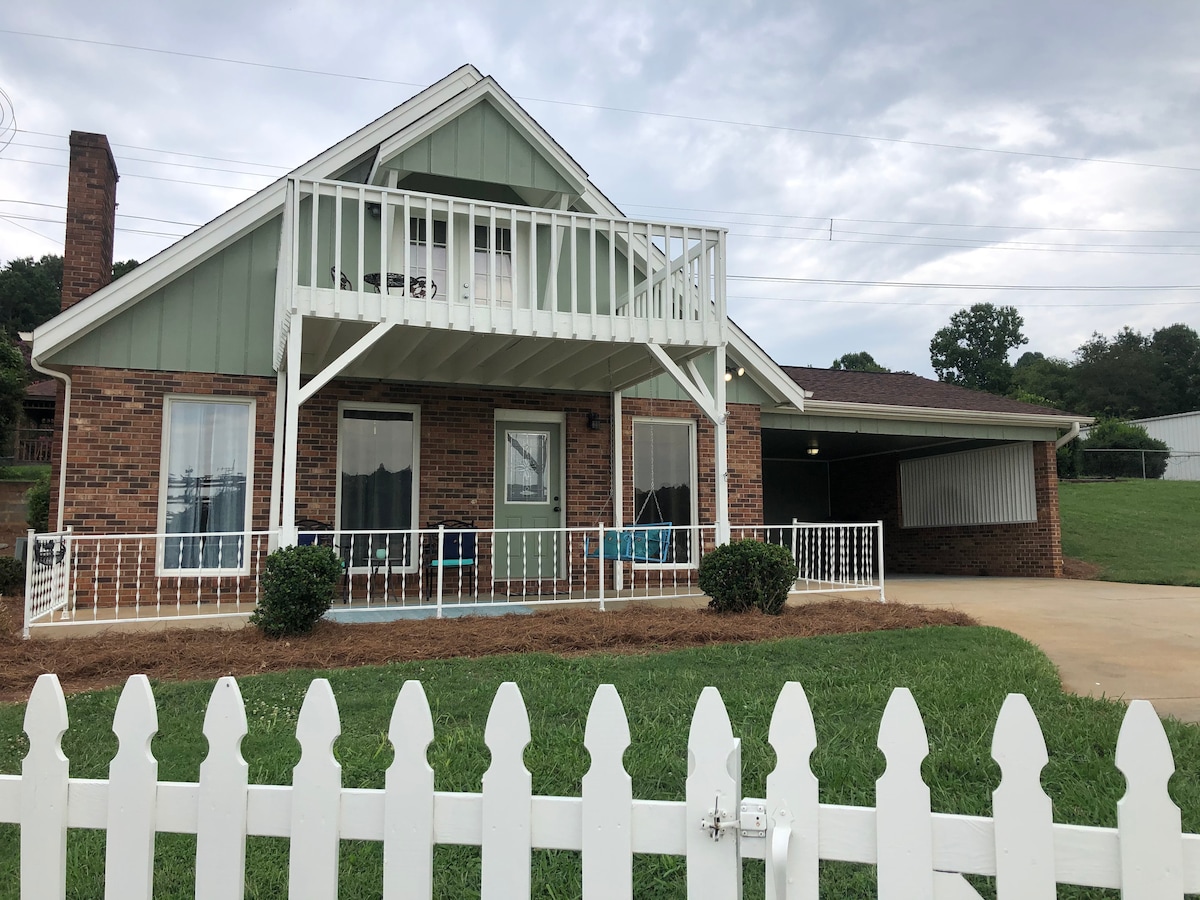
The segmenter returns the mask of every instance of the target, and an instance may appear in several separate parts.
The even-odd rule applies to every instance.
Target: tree
[[[12,335],[22,331],[31,331],[60,312],[63,274],[63,257],[56,255],[46,255],[35,261],[32,257],[11,260],[0,271],[0,327]],[[135,260],[126,260],[113,264],[112,274],[114,281],[140,264]]]
[[[12,260],[0,270],[0,326],[10,335],[31,330],[55,315],[61,309],[62,269],[62,256],[47,255],[36,261],[31,257]]]
[[[1177,323],[1154,331],[1150,343],[1150,350],[1153,356],[1151,364],[1155,368],[1161,394],[1161,415],[1200,410],[1200,337],[1195,330],[1186,325]]]
[[[26,368],[23,356],[18,348],[7,336],[0,334],[0,446],[8,446],[12,433],[20,419],[27,378]]]
[[[847,353],[834,360],[830,367],[834,370],[855,371],[885,373],[890,372],[890,369],[880,366],[867,351],[862,351],[855,353]]]
[[[1150,338],[1126,326],[1110,340],[1097,332],[1077,350],[1074,377],[1078,387],[1082,410],[1088,414],[1107,418],[1133,419],[1160,415],[1163,400],[1157,373],[1150,350]]]
[[[1013,306],[998,307],[984,302],[959,311],[951,316],[950,324],[936,332],[930,344],[931,363],[940,380],[966,387],[1002,394],[1009,389],[1013,368],[1007,361],[1009,351],[1029,341],[1021,332],[1024,320]]]
[[[1044,406],[1073,411],[1077,392],[1071,364],[1064,360],[1046,357],[1040,352],[1026,351],[1014,366],[1007,397]]]

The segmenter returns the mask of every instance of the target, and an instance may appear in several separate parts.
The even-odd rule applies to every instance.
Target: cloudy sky
[[[1018,306],[1033,350],[1067,358],[1094,330],[1110,335],[1125,324],[1145,332],[1179,321],[1200,328],[1200,52],[1200,3],[1179,2],[845,2],[656,0],[652,2],[383,2],[176,0],[4,3],[0,23],[0,260],[61,252],[67,134],[72,129],[107,133],[121,172],[116,258],[144,259],[467,61],[494,77],[586,168],[595,183],[630,216],[727,226],[730,310],[737,322],[780,363],[825,366],[842,353],[865,350],[887,367],[931,375],[928,341],[956,309],[981,301]]]

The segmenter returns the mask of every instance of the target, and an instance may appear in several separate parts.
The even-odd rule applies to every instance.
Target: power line
[[[730,295],[727,300],[778,302],[792,302],[830,304],[846,306],[861,305],[900,306],[908,308],[933,307],[962,307],[962,302],[882,300],[851,300],[824,298],[773,297]],[[1112,308],[1145,307],[1186,306],[1200,305],[1200,301],[1156,301],[1105,303],[1064,303],[1048,304],[1017,300],[1013,304],[1024,309],[1046,310],[1076,308]]]
[[[149,152],[216,161],[278,169],[284,171],[290,171],[293,167],[274,164],[269,164],[237,159],[233,159],[196,154],[180,151],[155,148],[111,142],[110,147],[121,147]],[[58,134],[20,129],[16,129],[20,133],[68,140],[70,136]]]
[[[973,146],[822,130],[775,124],[723,119],[535,97],[514,95],[517,100],[577,108],[744,128],[750,128],[923,147],[1075,162],[1084,162],[1190,172],[1200,172],[1200,167],[1152,163]],[[95,40],[0,28],[0,32],[19,36],[78,43],[246,66],[258,68],[385,84],[393,84],[424,89],[429,85],[346,73],[308,69],[239,59]]]
[[[783,276],[762,276],[727,274],[727,280],[796,284],[818,284],[829,285],[941,289],[1050,292],[1057,291],[1088,291],[1105,292],[1128,291],[1157,291],[1200,290],[1200,285],[1030,285],[942,283],[885,281],[810,278]]]

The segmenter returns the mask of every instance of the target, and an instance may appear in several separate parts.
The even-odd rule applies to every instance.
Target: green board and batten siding
[[[383,168],[529,188],[558,193],[577,194],[577,188],[567,181],[499,111],[488,102],[484,101],[466,110],[438,130],[402,151],[399,155],[384,163]]]
[[[235,375],[274,375],[272,360],[274,301],[281,218],[276,217],[178,277],[66,347],[47,361],[54,365],[78,365],[149,370],[205,372]]]
[[[678,400],[690,400],[690,398],[670,376],[663,374],[627,389],[623,392],[626,397],[645,399]],[[726,383],[726,403],[742,403],[774,406],[774,401],[747,375],[741,377],[736,376]],[[706,354],[696,358],[695,363],[707,386],[712,390],[712,354]]]

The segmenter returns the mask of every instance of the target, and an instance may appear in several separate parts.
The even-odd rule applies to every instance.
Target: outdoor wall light
[[[737,367],[727,367],[725,372],[724,379],[726,382],[730,382],[736,374],[739,378],[745,374],[745,368],[739,364]]]
[[[599,431],[601,427],[601,418],[596,412],[587,412],[587,426],[590,430]]]

